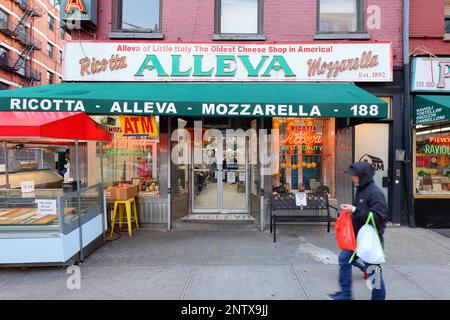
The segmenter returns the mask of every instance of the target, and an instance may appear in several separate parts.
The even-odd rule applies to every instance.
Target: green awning
[[[414,124],[427,124],[445,121],[450,119],[450,95],[416,95],[414,103],[414,113],[413,120]]]
[[[66,111],[85,112],[89,114],[136,114],[209,116],[290,117],[338,117],[383,118],[387,117],[387,103],[353,84],[339,83],[224,83],[115,83],[97,82],[95,83],[67,83],[0,91],[0,110],[11,111]]]

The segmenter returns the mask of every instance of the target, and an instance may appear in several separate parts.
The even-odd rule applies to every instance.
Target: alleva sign
[[[79,42],[70,42],[66,44],[63,78],[67,81],[346,81],[362,81],[366,82],[381,81],[392,81],[391,42],[337,43],[243,44],[187,43],[166,43],[162,44],[107,42],[103,43],[87,42],[81,46]]]

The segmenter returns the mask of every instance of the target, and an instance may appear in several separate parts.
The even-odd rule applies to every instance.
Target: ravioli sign
[[[159,134],[156,121],[155,116],[120,116],[121,129],[124,136],[143,136],[158,137]]]

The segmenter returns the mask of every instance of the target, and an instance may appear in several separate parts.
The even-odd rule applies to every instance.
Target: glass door
[[[209,137],[211,138],[202,139],[201,145],[193,146],[197,150],[201,150],[201,164],[194,159],[194,152],[192,158],[193,162],[191,179],[192,183],[191,189],[192,191],[192,213],[217,213],[220,211],[220,207],[218,193],[219,195],[220,169],[220,164],[218,160],[218,157],[220,146],[216,137]]]
[[[248,189],[248,155],[247,138],[243,136],[231,136],[227,138],[225,134],[221,137],[214,137],[202,143],[202,165],[193,165],[191,177],[192,185],[192,213],[248,213],[249,204]]]
[[[231,136],[229,137],[223,137],[222,152],[223,156],[222,169],[221,191],[220,195],[221,199],[221,213],[248,213],[248,163],[247,140],[245,136]]]

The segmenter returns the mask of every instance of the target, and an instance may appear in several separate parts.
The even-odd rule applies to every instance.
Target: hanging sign
[[[392,42],[318,43],[270,43],[259,44],[235,43],[180,43],[98,42],[85,42],[81,45],[78,41],[66,43],[63,76],[64,81],[234,81],[285,81],[372,82],[389,82],[393,80]]]
[[[64,23],[66,23],[66,27],[70,27],[67,29],[76,29],[82,27],[93,27],[97,25],[97,0],[60,0],[60,6],[61,18]]]
[[[412,74],[412,91],[419,92],[450,92],[450,57],[446,58],[437,58],[417,57],[413,59]]]
[[[143,136],[158,137],[159,135],[156,121],[155,116],[120,116],[121,129],[124,136]]]

